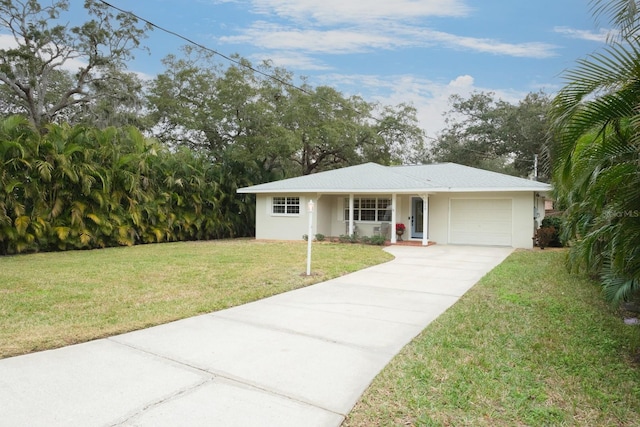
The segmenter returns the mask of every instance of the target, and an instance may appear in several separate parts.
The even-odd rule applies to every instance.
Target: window
[[[272,206],[272,213],[278,215],[298,215],[300,212],[300,197],[273,197]]]
[[[377,221],[391,221],[391,199],[377,199]]]
[[[391,200],[384,198],[354,198],[354,221],[362,221],[373,222],[390,221],[391,215]],[[345,202],[344,217],[345,221],[349,221],[349,199],[345,197]]]

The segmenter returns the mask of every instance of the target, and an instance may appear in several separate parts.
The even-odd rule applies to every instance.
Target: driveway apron
[[[338,426],[379,371],[413,338],[456,301],[483,276],[512,252],[512,248],[452,246],[435,245],[427,247],[393,246],[386,249],[396,257],[393,261],[318,284],[233,308],[130,333],[63,348],[0,360],[0,426],[261,426]]]

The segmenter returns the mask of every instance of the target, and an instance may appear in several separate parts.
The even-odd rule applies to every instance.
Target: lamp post
[[[310,199],[308,203],[308,216],[309,218],[307,243],[307,264],[306,275],[309,276],[311,275],[311,243],[313,238],[312,223],[312,217],[314,205],[313,200]]]

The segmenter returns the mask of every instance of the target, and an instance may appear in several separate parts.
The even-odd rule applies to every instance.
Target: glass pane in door
[[[421,197],[413,197],[411,200],[411,238],[417,239],[423,237],[424,223],[424,203]]]
[[[415,199],[413,216],[414,218],[414,229],[416,233],[423,233],[423,223],[424,225],[423,216],[423,199]]]

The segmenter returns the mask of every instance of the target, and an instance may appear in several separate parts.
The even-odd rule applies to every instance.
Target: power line
[[[314,96],[314,94],[308,90],[286,81],[274,75],[262,71],[222,53],[214,49],[197,42],[181,34],[154,23],[132,12],[116,6],[104,0],[98,0],[106,6],[118,11],[129,15],[145,23],[154,28],[171,35],[199,48],[217,55],[238,66],[248,69],[253,72],[310,96]],[[316,94],[317,98],[325,102],[330,105],[338,105],[343,108],[350,110],[361,116],[369,118],[379,123],[383,121],[382,120],[362,112],[350,106],[341,105]]]

